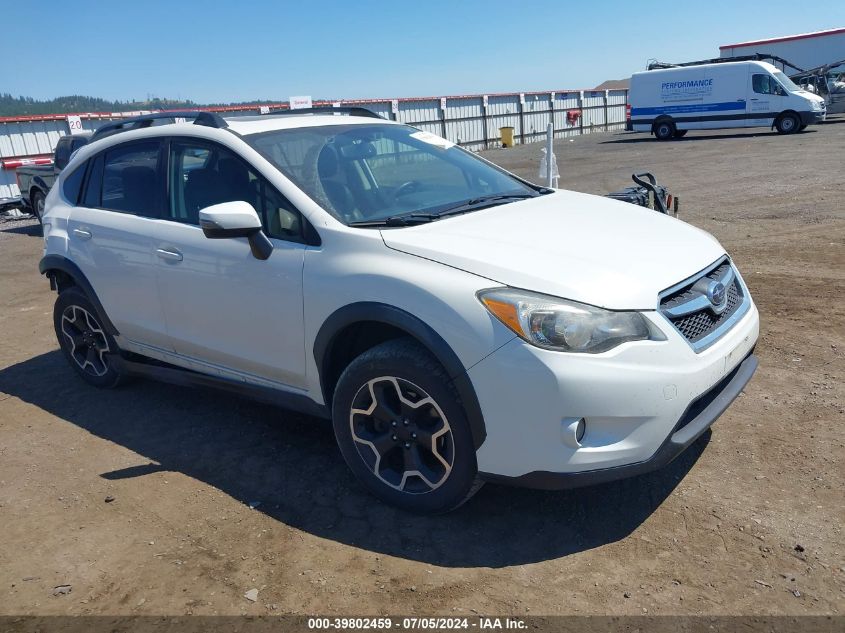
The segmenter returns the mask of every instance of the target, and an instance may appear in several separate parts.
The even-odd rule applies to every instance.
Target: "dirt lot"
[[[626,186],[633,170],[651,169],[682,198],[682,218],[715,234],[735,257],[761,312],[760,369],[745,393],[702,439],[668,469],[632,480],[569,492],[539,492],[488,485],[465,507],[445,517],[419,519],[382,506],[363,492],[342,463],[328,424],[218,393],[140,381],[111,392],[99,392],[76,379],[57,350],[50,318],[54,296],[36,270],[42,244],[32,223],[0,223],[0,614],[473,614],[698,614],[842,614],[845,610],[845,553],[843,477],[845,470],[845,213],[843,198],[845,118],[790,138],[761,130],[689,136],[663,145],[638,134],[595,135],[557,144],[563,187],[599,194]],[[488,152],[485,156],[534,180],[540,145]],[[58,585],[71,585],[71,593],[52,595]],[[251,588],[259,591],[255,603],[243,598]]]

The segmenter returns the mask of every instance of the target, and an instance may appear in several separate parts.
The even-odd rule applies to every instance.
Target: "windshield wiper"
[[[407,214],[401,215],[390,216],[386,218],[377,220],[368,220],[349,222],[348,226],[360,227],[401,226],[406,226],[425,223],[438,219],[440,215],[436,214],[411,212]]]
[[[440,218],[463,213],[479,209],[514,200],[526,199],[536,197],[537,194],[529,193],[520,193],[516,194],[501,194],[474,198],[440,211],[436,213],[436,217]]]
[[[350,222],[347,226],[362,227],[396,227],[427,223],[441,218],[468,212],[513,200],[526,199],[536,197],[537,194],[527,193],[519,193],[517,194],[500,194],[473,198],[442,210],[434,213],[413,212],[400,215],[390,216],[386,218],[377,220],[366,220]]]

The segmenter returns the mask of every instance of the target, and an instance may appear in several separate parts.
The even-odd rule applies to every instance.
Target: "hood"
[[[812,101],[820,102],[824,103],[825,99],[819,95],[815,93],[806,90],[800,89],[802,90],[793,91],[793,93],[807,100]]]
[[[558,190],[552,194],[477,211],[425,224],[381,231],[388,248],[439,262],[489,279],[499,284],[539,292],[610,309],[655,309],[660,292],[698,272],[724,254],[722,246],[709,234],[688,224],[655,211],[597,196]]]

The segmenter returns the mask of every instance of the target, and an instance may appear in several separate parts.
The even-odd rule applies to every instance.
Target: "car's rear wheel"
[[[345,460],[352,471],[371,492],[383,500],[406,510],[421,513],[443,513],[458,507],[480,488],[472,436],[459,398],[447,373],[432,355],[412,339],[397,339],[379,345],[363,353],[348,366],[339,379],[333,402],[333,422],[336,437]]]
[[[54,325],[59,345],[68,362],[78,375],[89,384],[103,388],[110,388],[118,385],[124,377],[114,363],[114,357],[119,352],[114,340],[102,326],[102,321],[91,301],[77,286],[71,286],[60,293],[54,305]]]
[[[40,191],[35,191],[31,197],[31,206],[34,214],[40,223],[43,222],[43,217],[45,209],[45,195]]]
[[[668,120],[661,120],[654,124],[653,132],[657,140],[668,140],[674,137],[676,130],[675,124]]]

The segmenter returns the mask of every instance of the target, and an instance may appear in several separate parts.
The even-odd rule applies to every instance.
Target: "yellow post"
[[[503,127],[499,128],[502,146],[505,147],[514,147],[514,127]]]

